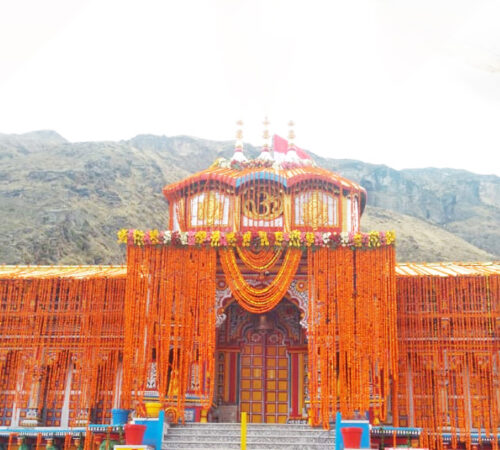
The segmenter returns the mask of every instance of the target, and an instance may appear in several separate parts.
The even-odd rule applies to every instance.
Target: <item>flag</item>
[[[286,154],[288,150],[288,141],[285,139],[277,135],[273,135],[273,150],[275,154],[278,153],[283,155],[287,155]]]
[[[288,141],[285,139],[277,135],[273,135],[273,147],[274,157],[277,162],[280,162],[284,160],[289,147]],[[294,145],[294,150],[299,158],[305,160],[311,160],[311,157],[303,150]]]

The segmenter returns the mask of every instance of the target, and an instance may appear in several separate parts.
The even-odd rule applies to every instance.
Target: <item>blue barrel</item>
[[[112,425],[123,425],[127,423],[130,410],[126,409],[113,409],[111,410],[112,416]]]

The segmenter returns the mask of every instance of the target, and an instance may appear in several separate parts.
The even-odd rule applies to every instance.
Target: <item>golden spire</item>
[[[295,133],[293,128],[295,124],[294,123],[291,119],[288,124],[289,128],[290,127],[288,135],[289,147],[293,147],[294,145]]]
[[[236,135],[235,150],[233,156],[231,160],[232,161],[239,163],[247,161],[247,158],[244,156],[243,151],[243,129],[242,131],[243,121],[239,119],[236,123],[237,127]]]
[[[269,148],[269,139],[270,137],[269,130],[268,128],[270,123],[267,116],[266,116],[263,122],[264,127],[263,136],[264,142],[263,147],[265,148]]]
[[[243,140],[242,142],[243,136],[243,132],[242,128],[243,126],[243,122],[242,120],[238,120],[236,123],[237,127],[238,127],[236,133],[236,141],[235,148],[238,149],[242,149],[243,147]]]
[[[274,159],[269,150],[269,134],[268,125],[270,123],[266,115],[264,122],[263,120],[264,129],[263,134],[264,142],[261,153],[260,154],[258,158],[260,160],[272,162],[274,162]]]
[[[295,137],[295,133],[293,128],[295,124],[291,119],[288,124],[289,128],[290,127],[288,135],[288,147],[287,152],[285,157],[285,161],[291,163],[300,163],[300,159],[298,156],[296,152],[296,148],[294,142]]]

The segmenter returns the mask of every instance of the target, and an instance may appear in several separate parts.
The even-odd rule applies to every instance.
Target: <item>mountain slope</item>
[[[451,262],[462,261],[470,262],[477,261],[488,261],[498,259],[493,255],[476,247],[460,237],[444,229],[418,218],[371,206],[368,206],[362,220],[362,231],[395,229],[397,238],[397,259],[401,262],[438,262],[447,261]]]
[[[127,141],[70,143],[51,130],[17,135],[0,135],[0,207],[3,228],[0,237],[0,263],[17,264],[96,264],[119,263],[124,262],[124,249],[116,245],[116,231],[120,228],[165,228],[167,221],[167,207],[160,190],[164,185],[181,179],[190,173],[205,169],[218,157],[232,155],[233,142],[216,142],[184,136],[173,137],[141,135]],[[318,163],[360,183],[367,188],[369,206],[362,221],[363,229],[396,229],[400,236],[397,252],[399,261],[481,260],[498,259],[500,254],[498,193],[500,189],[500,179],[462,172],[458,173],[429,169],[414,171],[396,171],[385,166],[377,166],[355,161],[326,159],[317,157]],[[245,151],[250,157],[258,154],[256,149],[246,145]]]

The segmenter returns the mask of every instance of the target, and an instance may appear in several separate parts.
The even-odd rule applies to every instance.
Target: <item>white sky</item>
[[[269,115],[271,130],[286,137],[288,119],[296,121],[296,144],[324,156],[358,159],[399,168],[432,166],[462,168],[481,173],[500,173],[500,0],[192,0],[43,0],[0,0],[0,133],[21,133],[38,129],[54,129],[71,141],[127,139],[141,133],[173,135],[186,134],[211,139],[232,140],[237,118],[245,120],[245,140],[260,145],[263,117]]]

